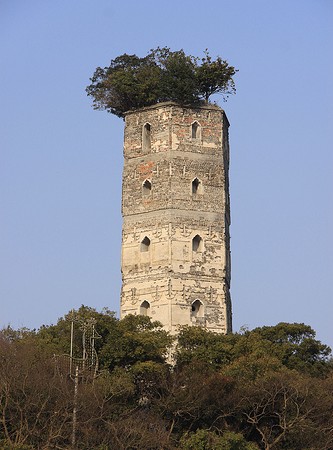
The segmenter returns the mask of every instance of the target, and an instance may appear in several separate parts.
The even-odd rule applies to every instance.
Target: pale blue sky
[[[200,56],[207,47],[213,57],[220,55],[240,70],[236,77],[237,94],[224,104],[217,98],[231,122],[232,299],[235,332],[244,324],[251,328],[280,322],[305,322],[315,328],[318,338],[332,346],[333,222],[333,81],[333,2],[329,0],[215,0],[208,2],[186,1],[36,0],[0,0],[1,109],[0,126],[0,211],[1,215],[0,258],[0,325],[36,327],[54,322],[71,308],[85,304],[99,309],[104,306],[119,311],[121,218],[120,211],[123,121],[104,112],[94,112],[84,90],[96,66],[107,66],[111,59],[125,52],[144,56],[150,48],[162,46]]]

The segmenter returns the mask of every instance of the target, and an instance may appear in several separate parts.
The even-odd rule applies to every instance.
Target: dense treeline
[[[79,449],[100,450],[114,449],[248,450],[262,449],[269,450],[333,450],[333,370],[329,347],[316,340],[314,331],[308,325],[281,323],[275,326],[258,328],[224,336],[193,327],[181,328],[177,343],[155,322],[144,316],[129,316],[120,321],[108,310],[100,312],[82,306],[75,314],[82,323],[93,316],[96,320],[96,348],[99,358],[99,370],[96,378],[82,374],[74,380],[54,355],[70,354],[71,321],[65,316],[55,325],[41,327],[38,331],[5,329],[0,334],[0,449],[61,449],[72,448],[73,428],[73,410],[76,408],[75,447]],[[74,355],[79,355],[82,350],[82,333],[75,324],[74,341]],[[75,380],[79,382],[74,396]]]

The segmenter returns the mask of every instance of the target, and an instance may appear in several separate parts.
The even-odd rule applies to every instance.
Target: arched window
[[[143,195],[149,195],[151,192],[152,185],[150,181],[150,180],[147,179],[143,182],[142,187],[142,191]]]
[[[203,248],[203,239],[198,235],[196,235],[192,240],[192,251],[195,252],[201,252]]]
[[[149,316],[150,309],[150,305],[148,301],[145,300],[141,305],[140,308],[140,314],[145,316]]]
[[[143,127],[142,139],[142,143],[143,149],[147,150],[151,148],[151,125],[148,123],[146,123]]]
[[[191,128],[191,135],[192,139],[199,139],[200,137],[200,126],[198,122],[196,121],[192,123]]]
[[[192,303],[191,308],[191,316],[194,317],[203,317],[204,315],[204,307],[203,303],[199,300],[196,300]]]
[[[201,181],[197,178],[195,178],[192,182],[192,194],[194,195],[202,193],[202,185]]]
[[[141,240],[140,251],[143,252],[148,252],[150,245],[150,240],[146,235],[142,241]]]

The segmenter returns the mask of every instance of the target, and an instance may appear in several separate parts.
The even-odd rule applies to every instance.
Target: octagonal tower
[[[122,200],[123,230],[122,235],[122,273],[121,318],[128,314],[143,314],[161,322],[166,330],[176,334],[179,325],[199,325],[216,332],[229,333],[232,327],[230,289],[231,272],[229,227],[230,223],[229,180],[229,146],[228,133],[229,123],[223,109],[210,105],[196,108],[184,107],[168,102],[126,113],[125,122],[123,185]]]

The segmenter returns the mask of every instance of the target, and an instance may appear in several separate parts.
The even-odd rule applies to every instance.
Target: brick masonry
[[[145,314],[162,323],[165,329],[175,335],[180,325],[196,325],[203,326],[212,331],[224,333],[231,331],[232,326],[231,313],[230,284],[231,273],[229,228],[230,224],[229,181],[229,146],[228,133],[229,123],[223,110],[213,105],[193,109],[168,102],[130,112],[125,116],[124,159],[122,203],[123,226],[122,239],[122,273],[121,318],[128,314]]]

